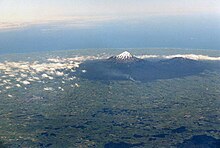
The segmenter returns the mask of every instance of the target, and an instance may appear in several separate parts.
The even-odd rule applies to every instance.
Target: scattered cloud
[[[70,71],[74,73],[76,68],[80,66],[80,65],[83,61],[88,60],[101,59],[107,57],[105,56],[99,55],[97,56],[78,56],[71,58],[62,58],[58,57],[54,58],[48,58],[47,61],[43,62],[35,61],[31,62],[27,61],[19,61],[15,62],[9,61],[0,62],[0,76],[1,74],[0,83],[0,88],[2,87],[4,91],[7,90],[11,89],[15,87],[19,88],[23,88],[28,89],[24,86],[27,86],[35,82],[39,82],[44,83],[44,81],[50,81],[54,79],[55,78],[59,78],[63,81],[60,82],[64,84],[67,83],[64,81],[71,81],[76,79],[76,76],[70,77],[67,76],[69,75],[64,72],[66,71]],[[46,87],[43,89],[48,91],[53,89]],[[77,83],[76,87],[80,87]],[[63,91],[63,87],[59,89]],[[85,72],[87,71],[82,71]]]

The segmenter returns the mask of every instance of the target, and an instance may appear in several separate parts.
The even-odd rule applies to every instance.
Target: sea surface
[[[143,17],[135,17],[131,19],[118,19],[106,22],[99,21],[101,22],[92,21],[89,25],[85,22],[74,22],[45,23],[34,25],[29,25],[25,27],[19,27],[14,29],[0,30],[0,54],[11,53],[22,53],[44,51],[65,50],[74,49],[97,48],[147,48],[145,47],[154,48],[181,48],[204,49],[209,49],[220,50],[220,21],[219,16],[197,14],[192,16],[188,15],[178,16],[173,15],[169,16],[152,16],[141,18]]]
[[[182,147],[186,148],[193,147],[216,147],[220,146],[220,112],[219,108],[220,104],[220,50],[214,50],[191,49],[149,48],[122,48],[118,49],[108,48],[98,49],[81,49],[58,51],[39,52],[22,54],[6,54],[0,56],[0,147],[43,147],[96,147],[115,148],[123,147],[127,148],[132,147]],[[153,62],[164,61],[177,57],[184,63],[186,58],[193,62],[211,65],[211,69],[205,67],[203,71],[198,73],[191,73],[185,76],[159,79],[144,82],[138,81],[131,81],[130,79],[105,81],[88,79],[79,75],[79,71],[85,74],[89,72],[81,67],[85,62],[104,60],[112,56],[119,54],[125,50],[142,59]]]

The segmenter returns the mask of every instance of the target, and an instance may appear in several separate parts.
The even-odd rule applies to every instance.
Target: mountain
[[[106,81],[113,80],[129,80],[134,81],[147,82],[156,80],[161,79],[167,79],[183,77],[198,74],[209,68],[209,64],[199,61],[183,58],[178,58],[168,59],[157,61],[151,61],[139,59],[135,57],[131,54],[126,51],[116,56],[113,56],[107,59],[103,60],[99,60],[87,61],[81,64],[77,71],[80,77],[92,80],[108,80]],[[86,70],[86,72],[82,72],[82,70]]]
[[[126,63],[140,61],[142,60],[134,56],[130,53],[127,51],[125,51],[120,54],[115,56],[110,57],[108,60],[111,61],[121,63],[119,62],[123,63]]]

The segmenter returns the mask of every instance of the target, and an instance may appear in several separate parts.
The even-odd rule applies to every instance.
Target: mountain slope
[[[184,58],[176,58],[158,61],[153,62],[139,59],[133,56],[128,53],[124,53],[117,56],[111,57],[109,59],[103,60],[88,61],[82,64],[78,70],[78,73],[81,77],[92,80],[128,80],[146,82],[153,81],[159,79],[168,79],[189,76],[198,74],[209,68],[209,65],[202,62],[188,59]],[[87,72],[85,73],[81,72],[84,68]]]

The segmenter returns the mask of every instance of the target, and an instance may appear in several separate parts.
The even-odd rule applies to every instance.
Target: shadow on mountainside
[[[212,69],[211,68],[210,63],[206,63],[201,61],[197,61],[189,59],[181,58],[174,58],[172,59],[157,61],[158,62],[154,61],[155,62],[144,60],[139,60],[139,61],[123,63],[115,61],[109,60],[101,60],[87,61],[81,64],[79,69],[78,67],[77,72],[77,73],[80,77],[85,78],[91,80],[102,80],[106,81],[111,80],[129,80],[134,81],[147,82],[154,81],[160,79],[167,79],[178,78],[187,76],[196,75],[206,70]]]

